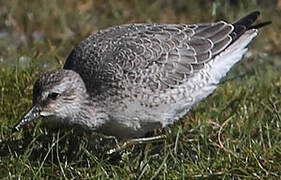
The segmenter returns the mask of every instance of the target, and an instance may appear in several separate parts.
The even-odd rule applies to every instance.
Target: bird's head
[[[14,127],[14,131],[18,131],[25,125],[32,121],[37,119],[42,116],[43,117],[48,117],[53,120],[58,121],[66,121],[66,123],[72,120],[79,113],[81,105],[87,98],[87,94],[85,85],[82,79],[79,74],[71,70],[61,70],[49,71],[41,75],[34,85],[33,92],[33,107],[28,111],[20,122]]]

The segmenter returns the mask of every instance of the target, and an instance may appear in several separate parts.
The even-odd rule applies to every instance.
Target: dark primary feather
[[[238,20],[233,23],[234,29],[234,30],[231,34],[232,39],[233,37],[233,41],[234,41],[240,36],[247,30],[250,28],[250,27],[256,20],[260,14],[260,12],[259,11],[255,11]]]
[[[205,64],[221,52],[247,30],[257,18],[260,13],[256,11],[231,24],[226,23],[222,21],[208,24],[194,24],[190,25],[180,24],[129,24],[109,28],[92,35],[80,43],[70,54],[65,64],[64,69],[72,69],[80,74],[86,85],[87,89],[91,89],[93,96],[103,94],[110,91],[115,88],[119,91],[123,88],[129,88],[128,82],[136,87],[147,88],[147,91],[152,91],[156,89],[162,91],[179,85],[186,81],[196,73],[203,68]],[[126,82],[126,87],[121,85]]]

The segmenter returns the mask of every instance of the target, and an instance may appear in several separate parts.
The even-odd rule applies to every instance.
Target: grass
[[[203,2],[192,0],[187,4],[185,0],[147,1],[112,1],[58,1],[51,3],[45,0],[40,1],[19,1],[1,0],[0,17],[6,20],[0,22],[0,173],[1,179],[151,179],[279,179],[281,166],[281,76],[280,69],[281,50],[280,21],[274,21],[280,18],[281,7],[273,1],[262,2],[245,0],[234,3],[219,0]],[[33,83],[41,73],[50,69],[61,68],[65,59],[73,46],[93,32],[99,29],[114,25],[132,22],[190,23],[205,22],[221,19],[225,19],[231,21],[254,9],[261,9],[263,20],[274,20],[273,24],[263,29],[260,34],[250,46],[250,52],[243,61],[233,68],[227,77],[215,92],[197,105],[188,113],[186,117],[169,127],[169,131],[165,130],[158,130],[153,134],[158,135],[166,133],[168,137],[164,142],[158,142],[133,146],[119,153],[112,155],[106,155],[104,151],[113,147],[113,143],[109,141],[96,139],[89,139],[86,135],[70,130],[65,131],[47,128],[41,121],[32,124],[23,131],[13,134],[11,130],[31,105]]]

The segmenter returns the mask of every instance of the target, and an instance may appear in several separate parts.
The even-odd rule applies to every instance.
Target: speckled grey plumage
[[[63,70],[50,71],[42,75],[35,83],[33,100],[34,106],[15,129],[20,129],[25,123],[40,116],[44,116],[59,122],[82,126],[86,129],[109,135],[125,138],[139,137],[156,128],[164,127],[185,115],[193,105],[213,92],[220,80],[235,63],[239,61],[247,50],[247,45],[257,34],[257,29],[250,27],[260,13],[254,12],[232,24],[221,21],[216,23],[187,25],[183,24],[129,24],[108,28],[90,36],[79,44],[68,57]]]

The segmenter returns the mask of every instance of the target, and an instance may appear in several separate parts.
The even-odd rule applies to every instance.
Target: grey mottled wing
[[[127,69],[133,79],[132,82],[139,82],[141,85],[150,87],[153,89],[157,88],[158,89],[163,90],[177,86],[186,81],[190,77],[204,66],[204,63],[210,60],[214,56],[223,50],[231,41],[230,33],[232,32],[234,26],[221,22],[217,22],[219,23],[196,25],[158,25],[147,27],[146,31],[143,32],[139,41],[128,41],[124,40],[123,43],[128,45],[124,49],[127,53],[136,52],[134,49],[142,49],[136,53],[131,53],[133,54],[132,58],[126,58],[125,53],[121,54],[118,59],[131,59],[128,61],[123,61],[123,69]],[[129,64],[135,60],[133,59],[140,59],[139,61],[145,63],[133,64]],[[140,68],[134,68],[136,67],[142,67]]]
[[[180,25],[170,24],[166,25],[152,24],[132,24],[112,27],[91,36],[79,44],[72,52],[68,58],[64,67],[66,69],[71,69],[79,73],[85,81],[87,88],[95,89],[96,93],[102,93],[109,87],[118,86],[117,82],[126,80],[136,85],[162,90],[176,86],[182,83],[203,67],[205,62],[209,61],[212,57],[219,53],[223,50],[231,43],[232,39],[230,35],[234,29],[233,25],[221,21],[216,23],[208,24]]]

